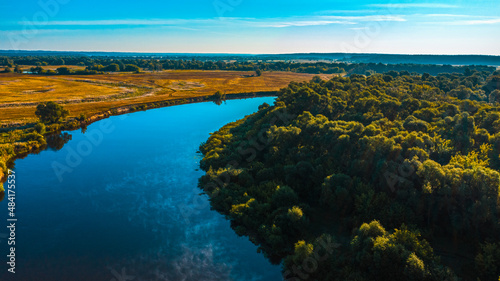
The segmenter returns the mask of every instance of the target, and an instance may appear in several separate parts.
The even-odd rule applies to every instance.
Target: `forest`
[[[209,196],[212,208],[231,220],[231,226],[238,235],[247,236],[271,262],[282,265],[285,280],[500,280],[500,72],[468,70],[462,74],[418,75],[406,71],[367,75],[356,74],[324,80],[318,77],[303,83],[292,82],[280,92],[274,105],[262,104],[256,113],[224,126],[199,147],[204,156],[199,166],[207,173],[199,179],[200,188]]]
[[[424,64],[401,63],[393,64],[371,63],[321,62],[322,61],[296,62],[289,60],[278,61],[270,60],[258,60],[254,58],[227,61],[216,58],[208,58],[204,60],[194,58],[190,59],[167,59],[146,57],[142,58],[126,57],[116,57],[54,56],[0,56],[0,65],[4,65],[4,72],[21,72],[19,65],[33,66],[29,71],[34,74],[57,75],[68,75],[72,74],[81,75],[89,75],[102,74],[106,72],[138,72],[142,69],[150,71],[173,70],[217,70],[240,71],[253,71],[258,69],[262,71],[283,71],[314,74],[338,74],[342,73],[370,75],[376,73],[383,73],[392,71],[401,72],[405,75],[428,73],[432,75],[443,73],[453,73],[468,74],[472,71],[479,71],[494,72],[494,67],[478,65],[460,66]],[[56,70],[45,70],[43,66],[61,66]],[[83,69],[69,69],[63,65],[81,66]]]

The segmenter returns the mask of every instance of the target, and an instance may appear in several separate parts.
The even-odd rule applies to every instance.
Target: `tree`
[[[41,121],[46,123],[49,122],[55,123],[63,119],[69,115],[69,111],[63,108],[63,106],[51,101],[44,103],[40,103],[37,107],[35,114],[38,116]]]
[[[22,70],[19,65],[16,65],[14,71],[16,73],[22,73]]]
[[[70,74],[70,69],[67,67],[59,67],[61,68],[57,68],[57,73],[61,75],[66,75]]]
[[[311,81],[311,82],[316,83],[321,83],[323,81],[320,76],[317,76],[317,75],[313,77]]]
[[[294,206],[290,209],[288,209],[288,216],[291,220],[295,222],[301,220],[303,216],[303,212],[301,208],[296,206]]]
[[[104,68],[105,71],[116,72],[120,71],[120,66],[118,64],[114,63],[112,64],[111,64]]]
[[[262,71],[258,68],[255,70],[256,76],[261,76],[262,75]]]
[[[497,89],[497,90],[492,91],[489,96],[489,102],[492,103],[500,103],[500,90]]]
[[[483,90],[488,94],[492,92],[497,89],[500,90],[500,75],[494,75],[496,76],[491,76],[491,77],[487,79],[486,83],[483,87]]]
[[[480,246],[480,250],[475,259],[476,267],[480,276],[486,280],[494,280],[498,276],[500,276],[500,243],[485,243]]]
[[[60,58],[56,58],[54,62],[53,61],[54,65],[65,65],[65,62],[62,58],[58,57]]]
[[[42,135],[46,133],[46,128],[44,123],[37,123],[34,127],[35,131],[40,134],[42,134]]]
[[[34,74],[39,74],[43,73],[44,70],[43,69],[41,66],[36,66],[38,67],[32,67],[30,68],[30,72]]]
[[[467,76],[471,76],[473,73],[469,67],[465,67],[467,68],[464,70],[464,75]]]
[[[125,65],[121,60],[116,63],[119,65],[119,71],[125,71]]]
[[[132,64],[126,64],[125,67],[124,71],[139,72],[140,70],[141,69],[137,66]]]
[[[452,96],[456,97],[459,99],[468,99],[473,95],[473,91],[469,88],[466,87],[462,85],[461,86],[449,92],[451,93],[448,93]]]
[[[227,100],[226,99],[226,95],[221,93],[222,92],[218,91],[210,97],[211,100],[218,105],[221,105],[223,101]]]

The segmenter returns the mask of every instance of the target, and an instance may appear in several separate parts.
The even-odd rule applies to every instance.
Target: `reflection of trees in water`
[[[48,148],[53,150],[56,151],[62,149],[62,148],[68,141],[72,139],[72,135],[66,132],[63,133],[50,135],[46,137],[47,144]]]
[[[215,100],[213,101],[216,105],[220,106],[224,101],[225,104],[225,100]]]
[[[210,99],[217,105],[221,105],[223,101],[224,103],[226,100],[226,96],[225,92],[223,95],[220,91],[217,91],[217,92],[210,97]]]

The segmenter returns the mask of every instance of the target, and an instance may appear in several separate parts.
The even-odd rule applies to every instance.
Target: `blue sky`
[[[109,1],[99,0],[19,0],[21,1],[0,1],[0,49],[31,50],[112,51],[182,53],[281,53],[308,52],[350,52],[418,54],[481,54],[500,55],[500,4],[499,0],[451,1],[359,1],[313,0],[306,1],[220,0],[194,0],[174,1],[132,0]]]

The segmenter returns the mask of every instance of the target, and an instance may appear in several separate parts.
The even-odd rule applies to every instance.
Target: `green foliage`
[[[292,221],[296,222],[302,219],[303,215],[303,212],[301,208],[296,206],[294,206],[290,209],[288,209],[288,216]]]
[[[106,71],[112,72],[116,72],[120,71],[120,66],[117,64],[115,63],[113,63],[103,69]]]
[[[483,85],[483,90],[487,93],[485,94],[489,94],[492,92],[496,90],[500,90],[500,75],[493,75],[488,78],[484,86]]]
[[[34,127],[34,128],[37,133],[42,135],[45,134],[46,130],[46,127],[44,123],[37,123]]]
[[[86,120],[87,116],[83,113],[81,113],[77,119],[78,121],[82,121],[81,122]]]
[[[500,276],[500,243],[486,243],[481,245],[480,250],[475,259],[476,266],[477,270],[481,273],[481,277],[485,280],[495,280],[497,276]]]
[[[438,260],[434,254],[429,244],[424,240],[420,239],[418,233],[409,230],[403,225],[400,229],[396,229],[392,234],[385,231],[378,222],[374,221],[369,224],[363,224],[356,233],[356,235],[351,242],[351,253],[354,257],[354,265],[360,269],[360,273],[365,276],[366,280],[444,280],[448,277],[453,277],[437,263]]]
[[[131,64],[126,64],[125,67],[124,71],[139,72],[140,72],[140,68],[138,66]]]
[[[52,101],[48,101],[50,102],[41,103],[37,106],[35,114],[41,121],[46,123],[49,122],[54,123],[59,121],[63,119],[69,115],[69,111],[63,108],[64,107]]]
[[[46,140],[45,140],[44,136],[36,132],[34,132],[27,135],[25,140],[28,142],[33,141],[31,142],[35,142],[41,145],[45,145],[46,144]]]
[[[486,93],[496,101],[496,90],[486,91],[496,79],[483,73],[468,71],[468,75],[452,74],[435,76],[391,73],[332,78],[327,81],[319,79],[301,83],[293,82],[281,92],[274,106],[262,106],[257,113],[226,126],[213,134],[199,149],[205,154],[200,166],[208,172],[199,183],[211,197],[212,207],[229,218],[238,234],[248,236],[274,262],[284,261],[284,271],[290,271],[294,265],[307,269],[300,259],[312,260],[310,244],[314,252],[317,248],[317,239],[325,235],[340,235],[343,241],[356,229],[352,243],[344,242],[334,258],[316,262],[324,267],[310,273],[312,279],[321,280],[452,280],[452,272],[440,263],[431,246],[440,246],[440,251],[452,251],[453,245],[440,245],[443,241],[459,241],[473,250],[461,253],[465,258],[447,265],[464,264],[477,270],[464,275],[498,277],[498,273],[489,266],[493,262],[483,262],[475,266],[471,262],[480,249],[477,245],[487,242],[500,243],[500,112],[488,99]],[[425,240],[419,237],[419,232],[425,234]]]
[[[492,91],[489,96],[489,102],[492,103],[500,103],[500,90],[496,89]]]
[[[30,72],[34,74],[40,74],[44,73],[44,69],[40,66],[36,66],[38,67],[32,67],[30,68]]]
[[[61,75],[67,75],[71,73],[70,69],[67,67],[59,67],[61,68],[57,68],[57,73]]]
[[[385,74],[379,78],[381,82],[391,82],[399,77],[409,77],[413,75],[427,73],[424,77],[424,81],[431,81],[431,75],[446,74],[453,80],[456,75],[463,75],[467,80],[463,85],[478,94],[477,90],[472,87],[484,74],[493,72],[496,68],[482,65],[454,66],[449,63],[444,64],[438,59],[432,59],[437,64],[426,64],[426,60],[415,64],[397,63],[406,60],[417,61],[421,59],[415,56],[389,60],[393,64],[369,63],[319,62],[315,54],[311,62],[294,62],[298,57],[294,55],[264,55],[260,57],[232,56],[208,56],[198,60],[188,56],[180,57],[163,58],[143,56],[135,58],[130,57],[96,56],[73,56],[69,55],[31,56],[10,56],[0,57],[0,64],[11,68],[15,65],[44,66],[74,65],[85,66],[86,70],[73,70],[70,74],[80,75],[101,74],[106,72],[125,71],[137,72],[137,67],[154,71],[165,69],[214,70],[251,71],[258,69],[262,71],[288,71],[300,73],[319,74],[338,74],[342,73],[370,75],[378,74]],[[41,71],[36,74],[57,74],[57,72]],[[460,57],[454,64],[458,65],[462,64]],[[367,60],[364,54],[362,59],[357,61]],[[494,57],[489,58],[494,64]],[[133,65],[132,69],[126,65]],[[490,92],[485,89],[486,95]],[[377,61],[381,56],[377,55]],[[441,86],[447,87],[446,83]]]
[[[286,186],[282,186],[282,187],[278,186],[272,196],[272,202],[278,207],[287,207],[292,206],[298,203],[299,199],[296,193],[290,187]]]
[[[226,95],[221,93],[222,92],[218,91],[208,98],[218,105],[222,104],[222,102],[226,100]]]

